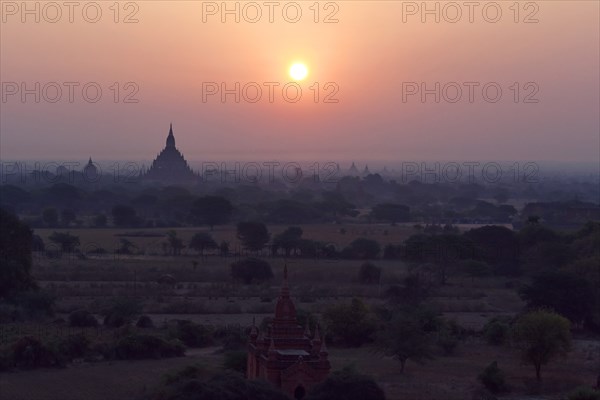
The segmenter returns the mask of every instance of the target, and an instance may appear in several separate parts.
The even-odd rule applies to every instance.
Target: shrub
[[[136,326],[140,328],[153,328],[154,326],[152,319],[148,316],[147,315],[144,315],[140,316],[136,323]]]
[[[278,400],[290,400],[288,397],[270,384],[266,382],[258,380],[248,380],[239,374],[230,372],[217,374],[212,376],[207,376],[201,368],[196,367],[192,367],[170,376],[167,380],[166,385],[159,390],[152,399],[169,400],[193,400],[197,399],[208,400],[246,400],[250,399],[257,400],[261,399]]]
[[[182,368],[166,374],[163,378],[164,384],[169,385],[180,381],[186,379],[192,379],[197,378],[206,373],[205,369],[202,365],[198,364],[189,365]]]
[[[179,341],[167,341],[161,338],[155,336],[143,334],[133,334],[120,339],[115,346],[115,354],[118,359],[137,359],[160,358],[184,356],[184,347]]]
[[[140,303],[134,300],[126,298],[117,298],[112,303],[104,312],[104,325],[117,328],[130,323],[136,315],[140,313],[142,308]]]
[[[209,329],[201,325],[192,322],[188,320],[177,320],[174,326],[172,324],[169,328],[169,337],[180,340],[184,344],[189,347],[202,347],[211,344],[211,333]]]
[[[479,374],[478,379],[487,389],[494,393],[498,393],[503,392],[507,390],[504,373],[500,369],[496,361],[495,361],[490,364]]]
[[[88,351],[90,342],[88,338],[84,335],[80,333],[75,335],[70,335],[63,339],[59,341],[57,346],[59,354],[69,360],[76,358],[80,358],[84,356]]]
[[[349,369],[345,369],[333,373],[323,382],[312,388],[306,399],[309,400],[385,400],[385,396],[384,392],[374,379],[368,376],[359,374]]]
[[[234,280],[243,282],[245,284],[249,284],[255,282],[262,282],[273,278],[273,273],[270,264],[263,260],[255,258],[248,258],[232,263],[230,267],[231,269],[231,274]]]
[[[222,342],[222,346],[224,351],[236,351],[241,350],[245,348],[248,342],[248,337],[245,331],[235,326],[226,326],[222,327],[218,327],[213,336],[217,339]]]
[[[358,238],[351,242],[348,246],[342,250],[342,257],[350,259],[372,259],[377,257],[381,249],[379,243],[374,240],[363,238]]]
[[[572,392],[568,395],[567,400],[600,400],[600,391],[587,387],[578,387]]]
[[[16,304],[21,307],[25,315],[31,318],[37,318],[54,315],[53,310],[55,298],[53,294],[40,290],[30,290],[32,291],[22,292],[16,296]]]
[[[89,312],[85,310],[75,310],[69,314],[68,320],[70,326],[77,327],[97,327],[98,323],[97,319]]]
[[[375,315],[364,302],[356,298],[349,304],[339,304],[332,306],[324,311],[323,318],[329,330],[333,335],[335,339],[348,346],[359,346],[367,342],[372,340],[372,336],[375,332],[377,327],[377,320]]]
[[[13,345],[12,352],[12,364],[18,368],[31,369],[41,367],[48,367],[59,366],[60,362],[59,358],[55,352],[38,340],[29,336],[25,336],[20,339]]]
[[[492,345],[502,345],[506,343],[510,335],[510,329],[509,320],[505,318],[494,318],[487,322],[483,329],[483,334],[487,342]]]
[[[360,267],[359,272],[359,282],[363,284],[375,284],[379,283],[381,274],[381,268],[374,265],[374,264],[368,262],[364,262]]]
[[[225,369],[229,369],[246,374],[247,362],[247,351],[232,351],[225,353],[224,358],[225,356],[224,365]]]
[[[438,332],[437,341],[437,345],[441,348],[445,355],[452,355],[456,349],[459,343],[459,339],[458,335],[448,328],[444,327]]]

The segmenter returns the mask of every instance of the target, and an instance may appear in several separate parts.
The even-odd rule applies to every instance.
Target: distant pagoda
[[[144,180],[161,182],[166,183],[188,183],[198,181],[199,177],[194,173],[181,153],[175,146],[175,140],[171,123],[169,132],[166,141],[166,146],[158,155],[148,170],[143,176]]]
[[[352,164],[348,171],[348,176],[357,177],[361,174],[359,172],[354,162],[352,162]]]

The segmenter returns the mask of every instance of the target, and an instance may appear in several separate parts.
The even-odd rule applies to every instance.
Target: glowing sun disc
[[[292,78],[297,81],[305,79],[308,74],[308,69],[305,64],[299,63],[294,63],[290,68],[289,73]]]

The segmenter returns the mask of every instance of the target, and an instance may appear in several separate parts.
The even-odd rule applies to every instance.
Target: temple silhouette
[[[151,166],[142,176],[143,180],[165,183],[189,183],[199,181],[199,176],[194,173],[180,151],[176,148],[172,125],[171,123],[167,138],[165,148],[161,151],[153,162]]]
[[[287,264],[284,268],[284,280],[276,306],[274,319],[268,326],[266,332],[262,332],[254,323],[251,328],[248,346],[247,379],[263,379],[280,388],[294,399],[303,399],[310,388],[316,384],[326,379],[331,369],[324,337],[319,333],[319,329],[316,325],[314,335],[312,335],[308,323],[305,330],[297,322],[295,305],[291,299],[288,281]]]

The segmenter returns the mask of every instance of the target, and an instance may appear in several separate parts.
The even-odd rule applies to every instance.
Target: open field
[[[411,268],[398,260],[372,260],[382,271],[380,285],[359,284],[358,271],[364,261],[284,258],[262,255],[272,266],[274,278],[270,283],[250,285],[235,284],[231,279],[229,265],[243,255],[234,253],[228,256],[210,255],[203,259],[192,251],[178,256],[163,255],[158,243],[165,238],[129,235],[128,239],[138,247],[137,254],[65,254],[60,258],[48,258],[41,252],[34,257],[33,273],[41,286],[56,296],[57,319],[65,319],[71,311],[84,308],[100,317],[103,307],[115,297],[135,298],[143,304],[143,313],[149,315],[157,327],[172,319],[184,319],[211,326],[249,326],[254,318],[259,321],[272,315],[283,274],[284,264],[288,264],[291,293],[298,309],[319,316],[328,306],[359,297],[372,306],[383,305],[382,295],[390,285],[400,284]],[[476,377],[494,359],[506,373],[513,391],[505,399],[536,399],[534,371],[531,366],[521,364],[514,349],[487,345],[478,333],[490,318],[502,315],[514,316],[525,306],[515,289],[527,281],[500,277],[472,278],[450,270],[448,283],[438,289],[428,301],[448,319],[477,334],[467,336],[452,356],[438,355],[421,365],[408,361],[405,374],[401,374],[399,362],[375,353],[370,346],[348,349],[329,346],[333,371],[349,365],[373,376],[384,389],[389,400],[469,400],[473,391],[480,387]],[[2,400],[134,400],[151,390],[166,372],[198,362],[215,369],[221,368],[224,356],[214,347],[188,350],[185,357],[145,361],[77,362],[63,369],[43,369],[0,374],[0,391]],[[595,383],[595,369],[600,361],[600,342],[581,337],[575,340],[572,352],[563,360],[559,360],[544,368],[543,398],[555,400],[578,385]],[[302,226],[306,238],[338,243],[343,246],[360,236],[376,239],[382,244],[399,243],[415,232],[414,227],[382,225],[347,226],[343,235],[339,225]],[[49,335],[67,327],[59,323],[49,324],[40,330],[39,325],[16,323],[3,326],[0,332],[0,342],[6,343],[17,335]],[[69,230],[80,237],[81,243],[94,243],[111,251],[125,230],[107,229]],[[234,227],[218,227],[213,233],[216,240],[236,241]],[[89,328],[85,335],[101,337],[112,335],[110,328]],[[187,241],[197,229],[177,229],[177,235]],[[158,283],[159,278],[167,274],[175,278],[171,284]],[[144,234],[165,234],[165,229],[143,229]],[[35,230],[46,241],[53,230]],[[269,227],[273,234],[287,227]]]

